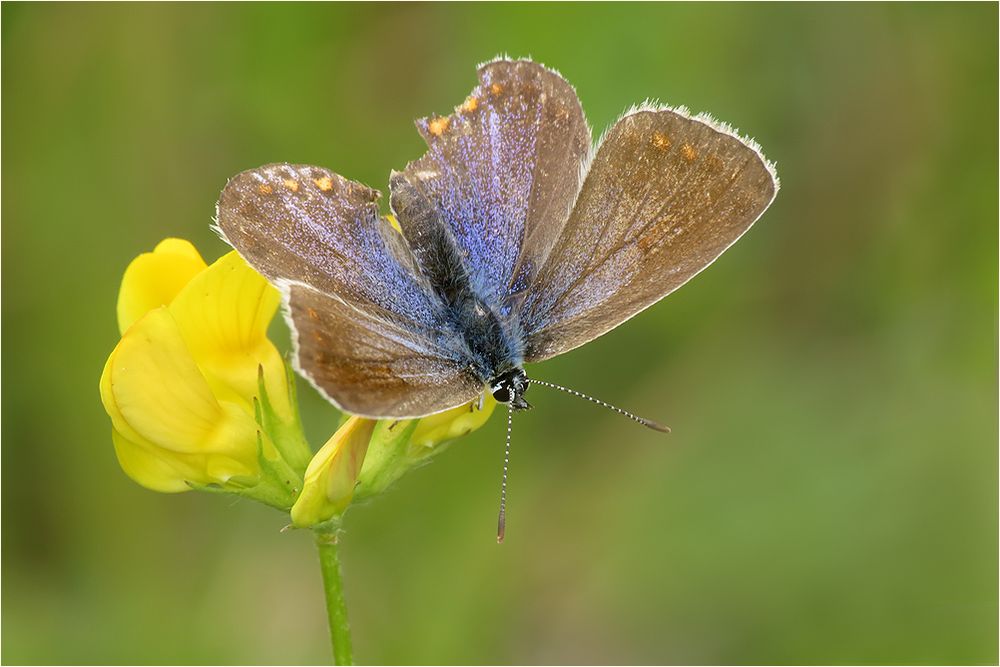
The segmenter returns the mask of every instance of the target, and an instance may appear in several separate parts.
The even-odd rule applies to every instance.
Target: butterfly
[[[285,315],[293,334],[293,364],[331,403],[348,412],[374,418],[416,418],[470,403],[488,391],[509,410],[498,539],[503,539],[512,413],[530,407],[523,395],[533,383],[576,394],[661,431],[663,426],[555,384],[527,378],[523,365],[561,355],[607,332],[669,294],[709,265],[760,217],[778,192],[777,174],[756,143],[706,115],[648,103],[633,107],[618,119],[595,145],[575,89],[555,71],[528,60],[498,59],[478,67],[479,83],[451,115],[424,117],[415,123],[429,150],[389,179],[391,217],[380,214],[379,192],[316,165],[272,164],[240,173],[229,181],[219,198],[216,221],[221,237],[281,290]]]

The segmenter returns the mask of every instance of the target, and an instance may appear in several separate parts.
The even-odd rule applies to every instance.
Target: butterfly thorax
[[[478,378],[494,392],[498,382],[510,387],[512,396],[520,397],[526,382],[514,382],[514,377],[525,375],[521,368],[523,353],[516,338],[494,310],[471,290],[466,288],[449,293],[447,306],[455,329],[463,338],[472,362],[472,369]]]

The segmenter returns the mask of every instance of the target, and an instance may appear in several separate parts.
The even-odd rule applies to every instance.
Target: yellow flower
[[[100,385],[102,400],[112,422],[115,450],[123,470],[136,482],[153,490],[177,493],[195,486],[218,485],[230,490],[256,490],[244,493],[275,505],[290,507],[299,483],[293,467],[303,467],[311,454],[303,440],[285,363],[265,333],[281,299],[276,290],[232,251],[207,267],[195,248],[185,240],[166,239],[151,252],[136,257],[124,274],[118,302],[118,317],[122,338],[106,363]]]
[[[488,420],[497,403],[491,397],[486,397],[482,405],[477,401],[421,419],[397,421],[393,420],[374,421],[355,416],[348,419],[313,458],[306,471],[303,490],[291,511],[292,522],[299,527],[309,527],[340,517],[354,499],[367,498],[382,492],[404,473],[445,448],[446,444],[481,427]]]
[[[496,400],[487,392],[480,407],[478,400],[462,406],[420,419],[410,439],[409,453],[415,460],[439,451],[439,446],[472,432],[486,423],[496,407]]]

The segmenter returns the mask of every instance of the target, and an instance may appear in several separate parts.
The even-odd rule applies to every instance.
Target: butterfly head
[[[524,371],[519,368],[514,368],[498,375],[489,382],[490,390],[494,399],[500,403],[507,404],[514,410],[526,410],[532,406],[524,400],[523,395],[528,387],[529,381]]]

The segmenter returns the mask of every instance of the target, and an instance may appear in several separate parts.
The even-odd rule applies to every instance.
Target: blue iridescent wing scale
[[[468,366],[460,359],[449,359],[427,349],[427,340],[411,332],[387,326],[385,322],[354,309],[338,297],[318,291],[304,284],[279,282],[284,296],[285,312],[294,332],[295,366],[329,399],[351,413],[374,417],[416,417],[445,410],[470,401],[482,392],[482,382],[468,372]]]
[[[419,269],[446,304],[453,304],[461,298],[463,292],[469,289],[469,273],[454,234],[442,218],[439,208],[399,172],[392,172],[390,179],[390,205],[405,234]]]
[[[422,273],[402,236],[379,216],[376,191],[321,168],[303,165],[275,164],[244,172],[231,179],[221,194],[218,206],[218,226],[224,238],[258,271],[274,282],[285,285],[286,312],[299,343],[295,359],[298,370],[336,404],[356,413],[374,417],[411,417],[454,407],[474,397],[465,343],[450,325],[448,311]],[[430,382],[440,386],[432,395],[423,389]],[[405,368],[419,368],[419,372],[405,373]],[[327,347],[316,348],[321,337]]]
[[[399,184],[401,178],[413,189],[412,197],[422,197],[432,204],[459,254],[474,293],[497,310],[506,310],[512,294],[526,287],[563,226],[580,186],[580,175],[590,148],[590,133],[581,106],[571,86],[556,73],[534,62],[498,60],[479,67],[479,84],[452,115],[423,118],[416,123],[429,148],[426,155],[408,165],[394,181]],[[413,222],[401,215],[399,224],[418,257],[422,255],[420,244],[430,237]]]

